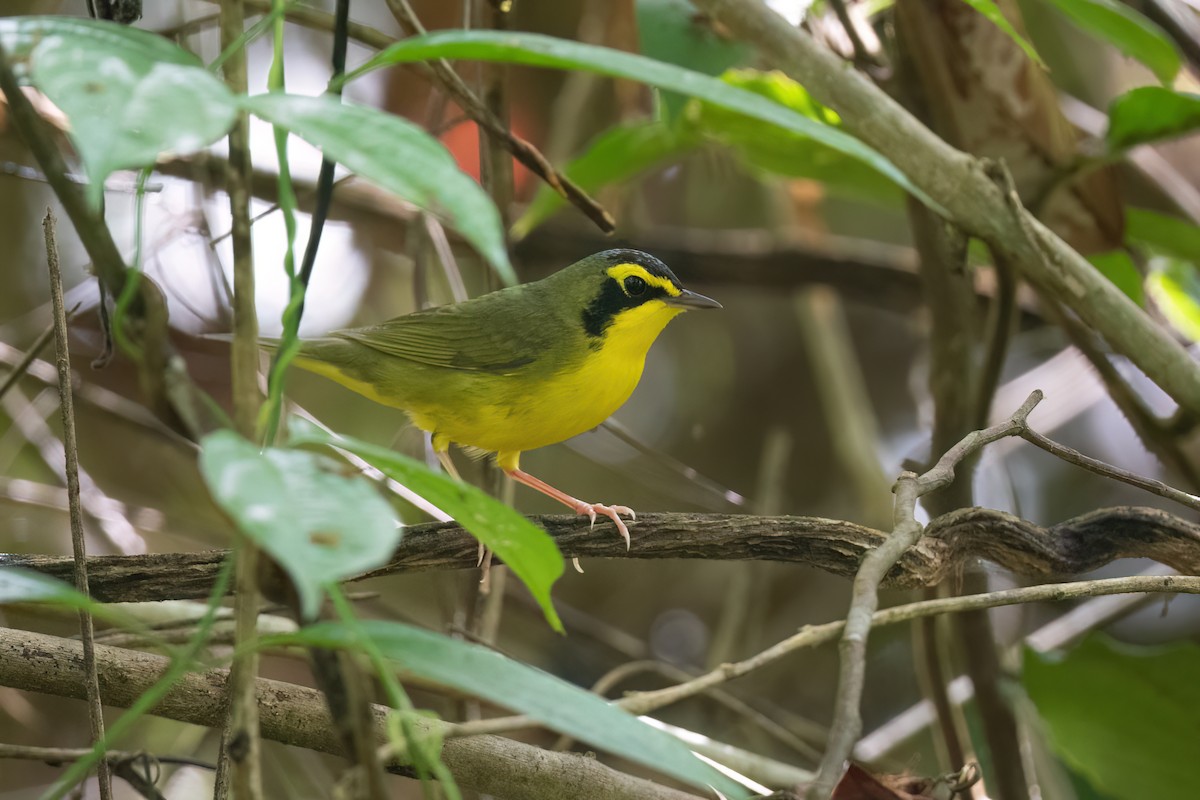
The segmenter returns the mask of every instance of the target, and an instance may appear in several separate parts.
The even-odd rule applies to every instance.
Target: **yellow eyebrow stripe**
[[[645,280],[647,284],[661,288],[671,297],[678,297],[682,291],[668,279],[650,274],[645,268],[639,265],[630,263],[623,263],[610,268],[607,272],[612,277],[619,282],[623,282],[625,278],[635,275]]]

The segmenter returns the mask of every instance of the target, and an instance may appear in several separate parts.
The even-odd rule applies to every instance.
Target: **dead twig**
[[[1006,437],[1020,434],[1027,426],[1027,416],[1042,398],[1041,391],[1035,391],[1009,419],[998,425],[969,434],[944,454],[932,468],[921,476],[905,471],[895,485],[895,526],[886,541],[866,555],[854,579],[851,603],[841,641],[839,682],[835,700],[834,720],[830,728],[830,741],[816,778],[807,791],[807,798],[829,799],[841,777],[862,727],[860,707],[866,666],[866,644],[878,603],[878,593],[881,582],[901,556],[921,538],[925,529],[916,519],[916,505],[921,497],[951,484],[957,467],[987,444]]]
[[[439,59],[429,63],[428,67],[437,81],[455,100],[465,113],[518,160],[590,219],[606,234],[615,231],[615,220],[609,212],[576,184],[554,167],[536,147],[513,133],[495,113],[466,84],[447,61]],[[425,34],[426,30],[407,0],[387,0],[387,5],[401,25],[417,34]]]
[[[79,470],[67,328],[67,318],[63,295],[63,284],[57,249],[55,219],[48,208],[43,223],[54,318],[53,332],[55,341],[58,376],[59,404],[62,419],[66,482],[68,497],[74,568],[74,585],[81,594],[89,597],[86,544],[80,495]],[[104,723],[96,665],[93,622],[88,608],[80,608],[79,618],[85,669],[90,728],[93,743],[98,744],[104,740]],[[96,765],[101,800],[112,800],[111,772],[108,764],[103,761]]]

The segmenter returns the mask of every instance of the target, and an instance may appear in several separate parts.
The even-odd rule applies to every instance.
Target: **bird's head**
[[[673,272],[659,259],[647,253],[630,249],[613,249],[592,255],[567,268],[563,273],[574,273],[578,286],[585,289],[581,314],[582,327],[594,350],[610,339],[619,339],[634,347],[643,344],[647,348],[671,319],[685,310],[703,308],[722,308],[720,303],[683,287]]]

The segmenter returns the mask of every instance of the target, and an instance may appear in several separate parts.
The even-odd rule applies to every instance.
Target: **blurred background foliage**
[[[929,323],[902,191],[876,171],[829,148],[691,99],[585,73],[511,67],[507,82],[512,130],[533,142],[616,215],[617,232],[608,238],[517,165],[511,234],[519,277],[533,280],[590,253],[622,242],[658,254],[690,286],[723,302],[726,310],[671,325],[651,352],[641,386],[611,426],[527,455],[523,465],[574,494],[651,510],[802,514],[890,527],[890,482],[906,462],[929,457]],[[1008,32],[984,18],[996,5],[945,0],[776,2],[771,3],[890,88],[953,145],[1006,160],[1024,200],[1123,290],[1187,339],[1200,338],[1200,152],[1188,132],[1200,123],[1196,85],[1197,11],[1183,0],[1000,2]],[[1200,699],[1193,692],[1200,603],[1185,595],[1165,604],[1147,601],[1081,623],[1068,642],[1099,626],[1122,645],[1096,640],[1063,657],[1032,646],[1021,672],[1021,640],[1066,609],[1020,606],[991,615],[1005,665],[1002,688],[1016,709],[1039,797],[1051,798],[1192,797],[1173,772],[1153,789],[1129,776],[1159,775],[1195,750]],[[627,560],[589,562],[557,583],[553,595],[569,636],[554,635],[525,589],[512,580],[494,643],[505,652],[586,687],[631,660],[695,670],[752,655],[803,625],[841,618],[849,601],[848,581],[788,564]],[[92,552],[133,553],[226,547],[232,532],[203,489],[193,449],[140,406],[136,371],[121,357],[99,370],[86,366],[102,349],[87,255],[64,224],[59,241],[76,316],[72,344],[79,375],[78,429]],[[303,334],[366,323],[484,291],[494,280],[473,250],[400,200],[354,178],[339,184],[308,298]],[[224,405],[229,398],[227,345],[201,336],[229,330],[230,219],[218,176],[223,144],[204,155],[164,161],[149,180],[145,222],[145,268],[168,300],[174,339],[198,384]],[[1018,321],[992,408],[1003,419],[1036,387],[1048,395],[1032,419],[1037,429],[1098,458],[1194,490],[1195,437],[1183,428],[1170,441],[1182,459],[1166,470],[1133,429],[1091,365],[1033,294],[1020,292]],[[715,76],[835,127],[839,119],[682,0],[516,0],[509,26],[645,54]],[[730,688],[753,712],[701,698],[664,711],[664,720],[811,770],[837,682],[835,647],[795,655]],[[0,552],[69,553],[53,375],[35,367],[0,406]],[[54,195],[32,172],[24,146],[0,120],[0,360],[11,366],[50,322],[39,221]],[[975,477],[975,502],[1047,525],[1105,505],[1165,503],[1009,440],[987,449]],[[884,771],[933,775],[945,770],[929,721],[906,730],[896,718],[922,700],[911,632],[895,626],[872,636],[864,709],[867,737],[859,754]],[[412,70],[391,69],[349,84],[346,97],[408,118],[436,134],[467,173],[479,176],[479,132],[448,99]],[[428,460],[423,438],[396,413],[312,375],[296,373],[289,397],[335,430]],[[367,613],[460,632],[475,572],[415,574],[363,584]],[[274,334],[287,296],[270,130],[254,123],[255,252],[261,328]],[[87,721],[76,703],[0,689],[0,740],[52,745],[85,741]],[[139,27],[167,34],[209,62],[219,51],[212,3],[174,0],[148,4]],[[268,744],[266,773],[271,797],[326,797],[334,761]],[[329,30],[290,24],[287,33],[289,91],[317,94],[327,82]],[[128,746],[212,755],[213,732],[148,718]],[[134,174],[117,172],[106,185],[107,222],[119,246],[133,250]],[[306,237],[319,153],[293,137],[288,149],[300,199],[299,239]],[[31,797],[56,774],[49,766],[4,764],[0,798]],[[1172,404],[1122,358],[1100,355],[1150,410],[1166,416]],[[987,252],[972,250],[970,268],[982,321],[997,287]],[[383,3],[358,2],[353,17],[385,38],[402,35]],[[462,3],[414,2],[430,29],[462,25]],[[71,619],[3,611],[4,624],[71,635]],[[271,45],[263,38],[249,47],[251,92],[265,90]],[[16,0],[3,13],[82,13],[82,3]],[[614,691],[662,686],[671,678],[652,668],[632,672]],[[267,659],[264,675],[304,682],[306,668],[288,659]],[[549,500],[518,489],[513,502],[525,513],[559,512]],[[416,692],[417,702],[453,719],[457,705],[440,694]],[[793,732],[809,749],[764,734],[761,715]],[[1152,565],[1119,561],[1101,574],[1133,574]],[[987,586],[1006,587],[1013,579],[982,564]],[[374,52],[352,40],[351,68]],[[420,796],[418,785],[398,782],[396,797]],[[481,78],[475,64],[459,63],[468,84]],[[1139,716],[1160,738],[1126,725]]]

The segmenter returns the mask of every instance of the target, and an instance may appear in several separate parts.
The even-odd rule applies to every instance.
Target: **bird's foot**
[[[621,515],[628,515],[631,521],[636,521],[636,513],[630,508],[619,505],[608,505],[576,501],[573,507],[577,514],[589,516],[593,529],[598,515],[607,517],[613,521],[619,533],[625,541],[628,551],[631,543],[630,535],[625,522],[621,519]]]

